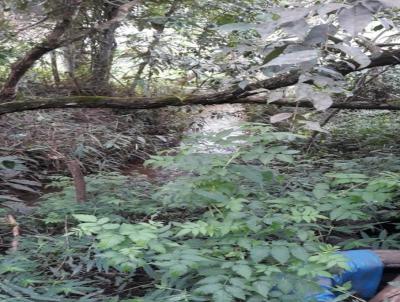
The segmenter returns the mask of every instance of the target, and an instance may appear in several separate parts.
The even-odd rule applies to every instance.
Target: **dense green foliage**
[[[386,172],[366,169],[365,162],[339,160],[313,163],[313,158],[308,158],[288,146],[298,147],[302,138],[293,134],[275,131],[269,126],[261,124],[247,124],[238,132],[225,131],[209,137],[196,137],[196,141],[205,141],[205,147],[187,141],[182,147],[152,158],[148,164],[175,176],[158,188],[139,176],[135,181],[115,173],[88,177],[88,192],[90,199],[85,205],[74,202],[73,188],[67,178],[54,179],[53,185],[62,188],[61,192],[46,196],[36,213],[21,220],[25,226],[34,223],[36,227],[23,236],[17,253],[2,256],[0,271],[2,275],[1,292],[5,301],[119,301],[125,297],[133,301],[300,301],[318,290],[316,276],[328,276],[346,267],[344,259],[334,252],[342,248],[347,249],[363,247],[396,248],[400,245],[397,233],[388,234],[383,223],[394,218],[397,207],[400,164],[392,162]],[[343,300],[350,295],[347,288],[338,288]]]
[[[158,109],[150,111],[65,110],[0,114],[0,215],[0,300],[8,302],[70,301],[91,302],[286,302],[311,301],[320,290],[320,277],[331,277],[347,268],[346,259],[337,251],[353,249],[400,249],[399,212],[400,167],[398,134],[400,123],[396,113],[359,111],[351,112],[325,112],[333,106],[356,102],[359,107],[389,105],[399,106],[398,95],[399,17],[399,0],[153,0],[147,1],[109,0],[2,0],[0,4],[0,105],[4,108],[16,103],[19,110],[30,110],[29,103],[42,99],[59,102],[61,107],[71,107],[68,96],[76,96],[91,108],[115,95],[146,108],[145,100],[162,100],[165,96],[176,99],[180,109]],[[242,110],[240,120],[252,120],[237,129],[228,124],[223,132],[194,135],[185,134],[192,124],[195,132],[212,120],[221,122],[220,128],[225,128],[223,112],[209,112],[203,107],[182,107],[190,102],[200,104],[247,100],[253,97],[265,103]],[[347,283],[333,289],[339,301],[361,301]],[[288,106],[283,112],[276,104]]]

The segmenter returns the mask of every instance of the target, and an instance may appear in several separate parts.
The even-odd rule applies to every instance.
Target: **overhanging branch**
[[[253,91],[259,89],[265,89],[272,90],[287,87],[293,85],[297,83],[302,72],[299,70],[294,70],[294,71],[271,78],[252,84],[248,85],[244,90],[238,88],[235,94],[238,95],[249,91]],[[387,51],[376,57],[370,57],[371,63],[367,66],[363,68],[355,70],[351,69],[349,65],[344,62],[339,62],[329,66],[331,68],[343,75],[347,75],[353,72],[359,71],[376,67],[385,66],[395,65],[400,64],[400,49],[396,49],[398,50]]]

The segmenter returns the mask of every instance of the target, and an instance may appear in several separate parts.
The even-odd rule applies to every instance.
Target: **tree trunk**
[[[106,22],[97,24],[93,29],[84,30],[74,35],[73,37],[63,38],[66,31],[71,25],[74,18],[80,7],[80,5],[83,0],[66,0],[66,3],[63,16],[62,17],[62,21],[58,22],[49,35],[45,38],[43,42],[35,46],[31,49],[11,67],[10,73],[0,93],[0,103],[14,99],[16,94],[18,83],[25,74],[35,63],[39,59],[44,55],[64,45],[67,45],[83,39],[89,35],[104,31],[106,30],[115,24],[121,22],[128,14],[133,7],[141,1],[139,0],[131,1],[120,6],[118,8],[112,19]]]
[[[92,72],[91,89],[95,95],[110,95],[111,93],[109,84],[114,53],[116,46],[115,32],[121,23],[117,22],[112,24],[110,27],[103,31],[92,37],[93,42],[92,57]],[[104,5],[103,12],[107,22],[113,19],[118,9],[107,3]]]
[[[26,73],[35,63],[38,60],[44,55],[60,47],[60,42],[62,37],[66,31],[71,25],[74,18],[80,7],[82,0],[68,0],[64,8],[64,13],[61,21],[58,22],[46,38],[39,44],[30,49],[25,55],[14,63],[11,68],[11,71],[0,93],[0,101],[6,101],[14,98],[16,94],[18,84],[21,79]]]
[[[107,30],[102,34],[98,42],[99,43],[99,47],[97,52],[95,52],[95,57],[93,58],[92,81],[91,87],[94,93],[100,95],[110,95],[110,87],[109,85],[111,69],[114,55],[114,51],[116,47],[115,32],[119,25],[118,24],[114,24]]]
[[[56,87],[58,88],[60,84],[61,81],[59,73],[57,59],[57,55],[55,51],[54,51],[50,53],[51,57],[51,65],[53,77],[54,82]]]
[[[78,94],[82,94],[82,89],[75,75],[76,65],[76,52],[75,45],[76,44],[72,43],[64,47],[63,53],[66,71],[66,73],[71,83],[74,88],[74,92]]]

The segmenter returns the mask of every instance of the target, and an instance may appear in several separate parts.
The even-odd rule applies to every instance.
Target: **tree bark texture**
[[[71,159],[73,160],[67,160],[66,164],[67,164],[68,169],[70,172],[73,179],[75,189],[76,201],[79,203],[84,203],[87,199],[86,188],[86,184],[83,172],[82,171],[79,161],[75,159]]]
[[[80,7],[82,0],[67,0],[64,8],[63,9],[64,13],[61,20],[57,22],[54,28],[42,42],[32,48],[22,57],[13,64],[9,75],[0,93],[0,101],[9,100],[14,98],[16,94],[19,81],[34,64],[38,60],[46,54],[60,47],[60,42],[63,35],[69,28]]]
[[[109,83],[112,64],[114,56],[114,52],[116,45],[115,33],[121,22],[117,22],[110,25],[110,27],[92,36],[91,39],[93,40],[92,45],[92,70],[91,89],[94,94],[109,95],[110,91]],[[117,11],[117,7],[107,3],[105,3],[101,13],[107,22],[113,19]]]
[[[55,51],[54,51],[50,53],[51,55],[51,65],[53,77],[54,82],[56,87],[59,87],[61,81],[59,72],[57,59],[57,55]]]
[[[30,49],[27,53],[13,64],[9,75],[0,93],[0,102],[4,102],[15,98],[18,84],[21,79],[26,73],[35,63],[39,59],[49,52],[61,47],[83,39],[89,35],[104,31],[117,24],[123,20],[134,6],[140,2],[139,0],[131,1],[118,7],[112,19],[106,22],[97,24],[94,28],[82,31],[72,37],[64,37],[66,32],[70,27],[75,16],[78,11],[83,0],[66,0],[66,3],[62,20],[58,22],[48,36],[39,44]]]
[[[106,108],[135,110],[142,109],[156,109],[170,106],[205,105],[210,105],[231,103],[256,104],[263,104],[267,105],[267,96],[252,96],[239,98],[231,94],[229,95],[212,94],[204,96],[195,96],[184,99],[174,96],[170,96],[158,98],[146,97],[118,97],[96,96],[79,96],[46,98],[27,98],[22,101],[13,101],[0,104],[0,116],[9,113],[43,109],[68,108]],[[355,100],[354,102],[348,103],[335,102],[330,108],[336,108],[352,110],[364,109],[375,110],[387,110],[400,111],[400,105],[392,105],[384,103],[368,103]],[[293,102],[285,101],[277,101],[271,104],[284,107],[294,107],[313,108],[313,104],[308,101]],[[392,100],[397,104],[400,100]]]
[[[375,297],[368,301],[371,302],[400,302],[400,288],[396,286],[387,285],[383,290],[378,293]],[[392,281],[398,283],[400,282],[400,276],[399,276]]]
[[[58,97],[49,99],[27,98],[22,101],[11,101],[6,103],[0,104],[0,115],[8,113],[39,109],[62,108],[106,108],[129,109],[152,109],[170,106],[201,105],[208,105],[230,103],[248,103],[267,104],[267,97],[260,94],[268,90],[272,90],[293,85],[297,83],[301,74],[300,70],[294,70],[287,73],[278,75],[253,84],[248,85],[245,89],[237,88],[231,88],[221,92],[201,95],[192,95],[182,98],[176,96],[156,97],[117,97],[95,96]],[[400,110],[400,105],[397,105],[398,100],[389,100],[385,103],[377,103],[369,104],[355,99],[348,103],[336,102],[330,108],[352,109]],[[380,56],[375,58],[371,58],[371,64],[364,69],[380,66],[384,66],[400,64],[398,57],[400,57],[400,50],[396,50],[391,52],[385,52]],[[314,107],[309,101],[302,101],[298,103],[285,101],[277,101],[272,104],[283,106]],[[344,75],[354,72],[347,64],[339,64],[330,67]]]

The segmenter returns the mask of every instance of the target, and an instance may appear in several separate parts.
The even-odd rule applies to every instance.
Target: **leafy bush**
[[[183,207],[201,210],[203,214],[184,222],[161,223],[154,219],[141,223],[111,223],[109,219],[83,215],[74,216],[81,222],[77,231],[80,235],[96,237],[98,256],[120,271],[135,271],[142,268],[155,281],[157,289],[150,290],[141,301],[269,301],[300,301],[317,290],[315,282],[317,276],[328,276],[346,267],[344,259],[335,252],[339,249],[328,243],[338,235],[357,232],[353,221],[364,221],[368,225],[379,208],[395,197],[399,184],[397,174],[383,175],[374,179],[362,174],[329,173],[313,186],[313,191],[283,189],[289,182],[279,171],[278,167],[292,163],[297,152],[286,147],[287,142],[297,138],[293,134],[274,132],[265,125],[248,125],[241,134],[229,136],[229,132],[217,134],[213,142],[221,147],[234,146],[235,152],[206,154],[188,145],[177,154],[153,157],[148,163],[154,166],[185,172],[158,191],[153,197],[168,207]],[[365,244],[360,238],[352,247]]]
[[[151,158],[146,164],[166,170],[170,175],[167,182],[159,187],[139,178],[134,181],[118,174],[95,175],[87,178],[89,201],[85,204],[75,204],[71,183],[68,178],[59,178],[52,184],[63,188],[61,192],[48,195],[35,215],[27,221],[35,220],[36,233],[23,236],[17,253],[1,256],[0,272],[2,279],[0,293],[8,299],[23,298],[32,301],[119,301],[127,297],[129,302],[184,301],[302,301],[320,290],[316,281],[319,276],[330,276],[346,268],[345,259],[336,252],[340,249],[366,247],[387,248],[400,246],[397,232],[387,233],[378,222],[391,218],[398,206],[399,173],[389,172],[380,174],[360,172],[339,162],[320,169],[298,152],[288,147],[302,138],[289,133],[277,132],[264,124],[247,124],[239,131],[218,133],[210,137],[195,137],[196,145],[186,141],[180,147]],[[303,173],[308,173],[307,168],[315,172],[305,179]],[[337,288],[340,293],[347,291],[349,287]],[[344,295],[338,300],[343,300],[349,295]]]
[[[48,226],[57,226],[64,225],[65,219],[71,219],[75,213],[105,216],[111,216],[120,221],[139,214],[144,215],[151,213],[157,210],[157,204],[152,201],[150,197],[153,187],[145,178],[138,176],[133,180],[127,176],[121,175],[117,173],[103,173],[101,174],[91,175],[86,177],[86,188],[88,197],[88,201],[83,204],[76,202],[74,187],[70,178],[66,177],[52,177],[53,181],[50,186],[61,191],[53,193],[47,195],[45,200],[43,200],[36,214],[43,218],[43,222]]]

